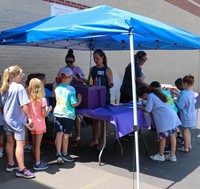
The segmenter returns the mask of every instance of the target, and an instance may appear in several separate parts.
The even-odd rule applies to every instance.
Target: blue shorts
[[[55,132],[62,132],[66,134],[70,134],[74,128],[73,125],[74,127],[74,120],[67,118],[62,118],[64,117],[60,118],[61,117],[55,117],[54,123],[55,127]]]
[[[14,135],[14,139],[17,141],[24,141],[25,139],[25,131],[24,126],[22,131],[17,131],[11,132],[13,131],[7,131],[6,129],[6,134],[7,136],[13,134]]]
[[[3,134],[4,133],[4,129],[3,125],[0,125],[0,134]]]
[[[192,129],[196,127],[197,126],[189,127],[185,126],[181,126],[181,128],[182,130],[187,129]]]
[[[170,136],[171,135],[175,134],[177,132],[177,128],[175,128],[164,132],[160,132],[158,135],[159,140],[161,140]]]

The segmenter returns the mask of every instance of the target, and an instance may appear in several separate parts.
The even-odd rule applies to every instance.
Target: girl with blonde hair
[[[5,69],[3,74],[2,81],[1,93],[2,97],[3,112],[5,123],[4,128],[6,132],[7,137],[6,150],[8,160],[8,164],[6,170],[11,171],[18,169],[16,176],[18,177],[31,178],[35,177],[34,173],[30,172],[24,165],[24,150],[25,140],[24,123],[26,122],[31,129],[33,126],[31,115],[28,108],[28,104],[30,101],[26,92],[22,84],[20,84],[21,80],[23,77],[23,70],[19,66],[15,65],[16,66],[11,66]],[[17,163],[14,162],[14,146],[16,140],[16,148],[15,152]]]
[[[41,161],[40,158],[40,148],[43,135],[46,131],[46,127],[45,118],[51,110],[52,108],[51,106],[47,107],[47,102],[45,96],[43,83],[39,79],[35,78],[34,78],[30,80],[30,81],[28,89],[29,89],[29,97],[31,102],[30,102],[28,106],[33,120],[34,126],[33,130],[31,130],[33,143],[32,144],[32,150],[35,160],[35,164],[33,165],[33,169],[36,170],[44,170],[48,168],[49,167],[47,163],[45,161]]]

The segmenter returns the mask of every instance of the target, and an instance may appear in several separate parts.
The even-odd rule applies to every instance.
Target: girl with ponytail
[[[6,150],[8,160],[8,164],[6,170],[7,171],[12,171],[18,169],[16,176],[26,178],[31,178],[35,177],[34,173],[30,172],[24,165],[24,152],[25,138],[24,123],[30,128],[34,127],[33,126],[31,115],[28,108],[28,104],[30,101],[27,94],[25,89],[20,83],[23,76],[23,70],[19,66],[15,65],[16,66],[11,66],[5,69],[2,79],[2,83],[1,92],[3,109],[4,119],[6,124],[5,124],[4,128],[6,132],[7,137]],[[16,149],[15,151],[17,163],[14,162],[14,146],[16,140]]]
[[[167,97],[159,90],[152,87],[147,87],[143,86],[143,87],[138,88],[137,93],[138,96],[144,100],[148,100],[147,101],[146,107],[140,106],[141,109],[149,113],[151,112],[154,120],[159,142],[159,151],[157,154],[150,156],[151,159],[155,161],[163,161],[168,160],[174,162],[178,161],[177,160],[175,153],[176,145],[176,137],[175,135],[176,131],[176,127],[177,127],[182,124],[181,123],[176,113],[172,108],[167,102]],[[164,156],[164,150],[166,143],[166,138],[169,137],[171,150],[170,154],[166,156]]]

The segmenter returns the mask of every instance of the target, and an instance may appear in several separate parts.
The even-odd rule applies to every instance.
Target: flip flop
[[[188,153],[190,150],[189,149],[187,150],[183,147],[179,148],[177,148],[178,151]]]
[[[88,147],[90,148],[98,146],[98,142],[93,142],[89,144]]]

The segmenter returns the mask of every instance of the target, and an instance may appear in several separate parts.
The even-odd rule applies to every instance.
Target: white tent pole
[[[135,74],[135,67],[134,50],[134,44],[133,35],[134,34],[130,33],[130,50],[131,66],[132,84],[133,103],[133,117],[134,123],[133,128],[135,135],[135,147],[136,165],[137,189],[140,189],[140,175],[139,158],[139,151],[138,134],[138,124],[137,109],[136,92]],[[133,173],[134,175],[134,172]]]

